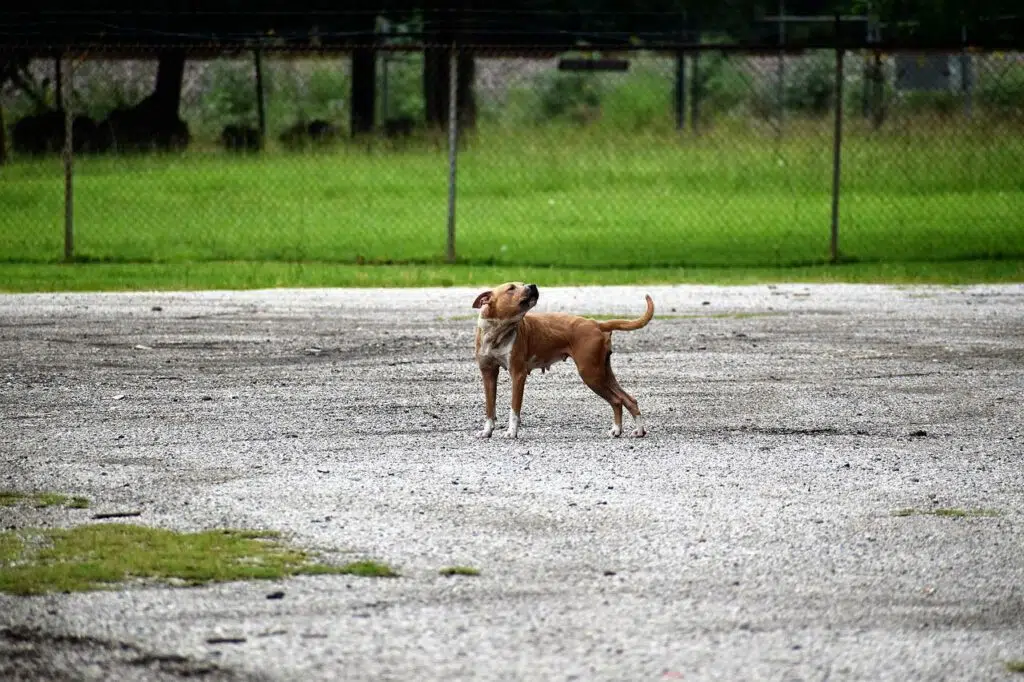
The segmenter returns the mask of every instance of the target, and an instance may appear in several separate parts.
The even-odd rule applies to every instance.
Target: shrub
[[[410,118],[420,122],[423,118],[425,108],[422,85],[422,73],[423,59],[419,53],[397,57],[392,56],[388,61],[387,96],[387,106],[382,118],[389,119]]]
[[[1019,117],[1024,115],[1024,66],[1017,65],[1000,74],[998,78],[992,78],[986,77],[980,80],[976,93],[978,103],[991,113],[1000,116]]]
[[[835,56],[829,52],[822,52],[791,61],[792,66],[787,70],[784,92],[784,102],[787,110],[815,116],[821,116],[827,114],[833,106],[835,89]]]
[[[349,93],[349,77],[342,71],[340,63],[329,66],[325,65],[318,65],[312,69],[308,76],[304,112],[312,118],[324,118],[331,119],[336,118],[344,110],[345,102]]]
[[[601,105],[603,123],[626,132],[645,130],[670,124],[672,120],[672,96],[673,82],[664,71],[658,69],[655,63],[634,60],[632,70],[625,74],[607,74],[604,78],[603,95]]]
[[[582,125],[599,118],[602,94],[601,84],[595,74],[589,73],[555,71],[541,74],[534,85],[537,90],[538,103],[537,122],[566,121]]]
[[[702,112],[726,114],[734,111],[746,102],[751,95],[751,83],[738,60],[721,53],[703,53],[699,61],[696,75],[698,90],[700,94]]]
[[[964,101],[960,94],[949,91],[910,91],[902,94],[900,98],[901,107],[906,114],[947,117],[963,111]]]
[[[222,124],[241,122],[250,123],[256,120],[256,93],[254,72],[251,64],[245,63],[216,61],[211,63],[205,73],[204,90],[206,94],[202,101],[204,123],[214,123],[216,128]],[[264,87],[268,89],[267,83],[265,78]]]

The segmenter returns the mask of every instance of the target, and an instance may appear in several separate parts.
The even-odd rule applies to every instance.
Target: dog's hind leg
[[[610,368],[607,363],[586,363],[582,365],[577,362],[577,367],[581,377],[587,386],[610,404],[613,410],[613,425],[609,432],[610,437],[619,437],[622,432],[622,411],[623,401],[620,395],[614,390],[614,378],[610,373]]]
[[[606,364],[607,384],[610,389],[627,409],[633,418],[634,424],[634,429],[632,433],[633,437],[642,437],[646,435],[646,431],[643,418],[640,411],[637,401],[619,385],[613,373],[610,363],[610,352],[606,359]],[[621,432],[621,408],[620,406],[618,420]]]

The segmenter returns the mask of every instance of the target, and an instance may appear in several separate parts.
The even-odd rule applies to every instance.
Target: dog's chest
[[[492,334],[482,333],[477,354],[479,363],[489,361],[495,362],[507,371],[509,367],[510,358],[516,337],[516,330],[514,329],[496,337]]]

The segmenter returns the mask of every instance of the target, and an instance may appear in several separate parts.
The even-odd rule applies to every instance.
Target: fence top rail
[[[482,57],[551,59],[560,56],[622,58],[642,53],[657,56],[678,56],[682,54],[711,53],[758,56],[783,54],[797,56],[808,52],[841,48],[850,51],[869,51],[890,54],[911,53],[916,54],[966,52],[981,54],[1004,52],[1024,52],[1024,44],[1009,44],[1005,46],[979,46],[966,43],[916,44],[911,45],[882,42],[866,44],[831,44],[824,42],[800,46],[726,44],[681,44],[619,47],[497,44],[427,42],[398,45],[363,43],[341,45],[317,42],[279,44],[250,41],[243,44],[212,41],[207,43],[184,43],[161,45],[102,43],[85,43],[37,46],[0,45],[0,60],[10,58],[31,59],[72,58],[76,59],[127,60],[154,58],[167,51],[183,51],[189,59],[211,60],[247,56],[258,50],[267,57],[300,59],[315,56],[346,56],[357,50],[368,49],[384,53],[412,53],[430,49],[456,50],[475,54]]]

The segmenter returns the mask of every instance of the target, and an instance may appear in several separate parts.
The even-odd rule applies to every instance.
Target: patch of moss
[[[928,515],[940,517],[956,518],[979,517],[993,517],[1001,515],[998,510],[981,508],[973,509],[949,508],[938,508],[930,510],[922,510],[911,508],[906,508],[893,511],[892,516],[903,517],[917,515]]]
[[[0,532],[0,568],[15,561],[23,552],[24,543],[22,539],[13,533],[9,532]]]
[[[372,561],[359,561],[337,568],[336,573],[354,575],[364,577],[399,577],[399,574],[385,564]]]
[[[0,506],[7,507],[13,506],[23,499],[24,499],[25,494],[14,491],[0,491]]]
[[[480,575],[480,571],[476,568],[464,566],[453,566],[442,568],[439,572],[441,576],[470,576],[475,577]]]
[[[70,508],[88,508],[90,503],[87,498],[78,496],[72,497],[63,494],[50,492],[25,493],[17,491],[0,491],[0,506],[9,507],[22,503],[30,504],[38,508],[46,508],[56,506],[64,506]]]
[[[68,500],[68,496],[56,493],[38,493],[34,495],[34,504],[36,507],[43,508],[60,505],[64,505]]]
[[[28,529],[0,532],[0,592],[23,595],[103,589],[133,579],[176,585],[200,585],[215,582],[257,579],[279,579],[295,575],[328,574],[383,575],[379,564],[374,570],[356,571],[351,566],[339,567],[318,563],[315,555],[283,545],[275,531],[221,530],[187,533],[117,523],[85,525],[69,529]]]

